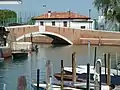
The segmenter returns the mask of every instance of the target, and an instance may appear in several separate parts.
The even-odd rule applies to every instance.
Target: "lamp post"
[[[90,25],[91,13],[91,9],[89,9],[89,29],[91,29]]]
[[[70,16],[71,12],[69,9],[69,27],[70,29],[70,24],[71,14]]]

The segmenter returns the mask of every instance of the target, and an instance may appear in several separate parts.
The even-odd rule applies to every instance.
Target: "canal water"
[[[10,58],[5,60],[5,62],[0,64],[0,84],[5,83],[6,85],[6,90],[17,90],[17,81],[19,76],[25,75],[27,79],[27,81],[28,87],[27,85],[28,90],[33,90],[30,87],[31,81],[35,81],[36,79],[36,75],[37,69],[40,69],[40,78],[41,80],[45,80],[45,64],[46,60],[51,60],[51,61],[53,64],[53,72],[60,72],[60,61],[63,60],[64,62],[64,66],[71,66],[71,61],[72,53],[75,52],[76,52],[76,57],[77,65],[86,65],[88,62],[89,59],[92,66],[93,65],[94,57],[94,52],[95,46],[91,46],[90,50],[90,60],[88,57],[88,47],[87,45],[83,45],[65,46],[44,44],[41,44],[37,47],[39,47],[39,49],[38,53],[33,52],[28,55],[30,56],[26,59],[13,60]],[[104,67],[104,63],[103,58],[104,53],[110,53],[111,55],[111,67],[114,68],[115,68],[116,64],[116,52],[117,54],[117,62],[119,62],[120,58],[120,47],[114,46],[97,46],[97,58],[100,58],[102,61]]]

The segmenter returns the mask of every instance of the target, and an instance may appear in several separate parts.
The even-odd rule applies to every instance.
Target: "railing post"
[[[110,53],[108,53],[108,59],[107,63],[108,61],[107,68],[108,69],[107,72],[108,70],[107,74],[108,72],[107,77],[107,85],[110,85],[110,68],[111,70],[110,65]]]
[[[63,82],[64,73],[63,75],[64,69],[63,60],[61,60],[61,90],[63,90],[63,86],[64,80]]]

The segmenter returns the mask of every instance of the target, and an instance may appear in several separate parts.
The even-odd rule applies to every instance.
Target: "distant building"
[[[93,20],[92,20],[87,16],[80,15],[76,13],[70,12],[72,11],[62,12],[54,12],[48,11],[48,12],[44,14],[39,16],[36,16],[32,19],[37,21],[34,23],[37,25],[55,26],[56,27],[68,27],[78,29],[94,29],[94,24]]]
[[[119,23],[116,22],[116,23],[110,20],[108,21],[105,20],[105,16],[98,16],[98,21],[97,19],[98,27],[99,30],[114,31],[119,31],[120,29]]]

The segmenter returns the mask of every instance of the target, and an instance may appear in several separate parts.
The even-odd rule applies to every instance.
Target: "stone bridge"
[[[58,27],[44,26],[31,25],[27,25],[23,26],[16,26],[6,27],[6,29],[10,31],[10,33],[8,37],[8,40],[17,41],[31,41],[31,32],[33,37],[33,42],[38,43],[57,43],[62,44],[60,43],[69,44],[87,44],[89,40],[90,41],[92,45],[120,45],[120,33],[118,32],[103,31],[99,30],[83,30],[67,28]]]

